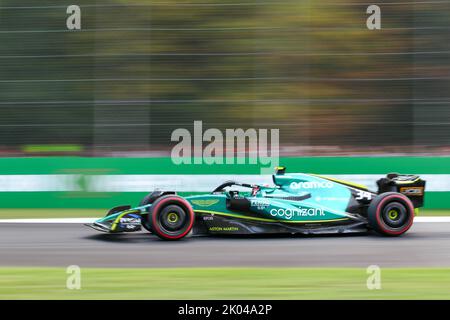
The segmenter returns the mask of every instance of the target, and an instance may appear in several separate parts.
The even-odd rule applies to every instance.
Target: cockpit
[[[257,193],[261,190],[261,186],[257,185],[243,183],[239,183],[234,181],[227,181],[216,187],[212,192],[212,194],[220,193],[225,192],[231,198],[241,197],[239,188],[240,189],[249,189],[250,195],[255,197]],[[227,191],[225,189],[229,187],[238,187],[235,189],[231,189]]]

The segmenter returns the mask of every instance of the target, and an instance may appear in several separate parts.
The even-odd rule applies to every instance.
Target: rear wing
[[[415,208],[422,207],[424,202],[425,187],[426,181],[421,179],[418,175],[403,175],[394,173],[390,173],[384,178],[382,178],[377,181],[378,189],[379,194],[387,192],[397,192],[403,194],[409,198],[413,204]]]

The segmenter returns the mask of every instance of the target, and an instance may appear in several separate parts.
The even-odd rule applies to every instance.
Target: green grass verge
[[[450,210],[445,210],[429,209],[427,210],[421,209],[419,212],[418,216],[450,216]]]
[[[66,288],[67,275],[64,268],[0,268],[0,299],[450,299],[450,269],[418,268],[382,268],[381,273],[381,290],[368,290],[366,285],[367,277],[366,270],[361,268],[193,268],[157,269],[112,269],[82,268],[81,273],[81,290],[70,290]]]
[[[95,217],[102,217],[106,214],[107,210],[105,209],[57,209],[51,208],[53,209],[0,209],[0,219],[10,219],[33,218],[72,218]],[[450,210],[420,210],[419,216],[450,216]]]

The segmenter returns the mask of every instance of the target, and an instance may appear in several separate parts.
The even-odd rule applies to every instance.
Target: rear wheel
[[[183,238],[191,231],[194,221],[194,213],[189,203],[184,199],[180,197],[172,195],[168,195],[157,199],[153,204],[150,213],[148,217],[151,225],[152,230],[159,238],[166,240],[177,240]]]
[[[412,224],[414,217],[414,208],[412,202],[404,195],[394,192],[389,192],[378,195],[371,203],[368,209],[368,215],[369,225],[376,231],[381,234],[389,236],[398,236],[408,231]]]
[[[156,199],[157,195],[157,193],[161,193],[159,191],[155,191],[148,194],[140,201],[139,206],[142,206],[150,204]],[[141,221],[142,227],[146,230],[151,233],[153,233],[153,230],[151,229],[151,225],[148,218],[149,214],[145,214],[144,216],[143,214]]]
[[[148,214],[144,214],[146,215],[142,215],[141,224],[144,229],[151,233],[153,233],[153,231],[151,227],[151,224],[147,221],[149,220],[148,218]]]

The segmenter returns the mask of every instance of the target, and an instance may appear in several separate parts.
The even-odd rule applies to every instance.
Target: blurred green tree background
[[[450,47],[450,1],[425,2],[397,1],[381,4],[381,30],[367,30],[367,2],[351,0],[324,1],[254,1],[206,0],[199,2],[176,0],[149,1],[139,0],[20,1],[2,0],[0,6],[0,148],[16,149],[28,144],[79,144],[99,152],[131,150],[164,150],[170,145],[170,133],[178,127],[191,128],[194,120],[202,120],[204,127],[227,128],[280,128],[280,144],[293,147],[292,152],[298,154],[311,147],[330,146],[349,152],[368,146],[395,152],[425,152],[431,147],[448,147],[450,132]],[[80,5],[82,14],[82,30],[66,30],[66,8],[73,4]]]

